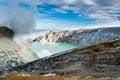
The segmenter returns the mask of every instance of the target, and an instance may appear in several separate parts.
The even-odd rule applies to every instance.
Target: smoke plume
[[[19,4],[20,2],[20,0],[0,0],[0,26],[5,26],[14,30],[16,32],[14,33],[21,34],[25,34],[30,32],[34,29],[35,25],[34,16],[31,11],[26,10],[23,6],[22,8]]]

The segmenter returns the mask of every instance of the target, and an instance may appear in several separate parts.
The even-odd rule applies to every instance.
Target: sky
[[[7,24],[5,23],[9,20],[10,21],[13,19],[8,19],[8,17],[12,17],[8,15],[11,15],[11,13],[13,18],[14,14],[10,12],[15,10],[16,11],[18,15],[17,16],[22,15],[17,19],[21,19],[17,21],[23,20],[29,22],[22,22],[19,24],[24,24],[24,25],[23,29],[25,26],[29,26],[31,25],[36,29],[72,29],[89,28],[107,27],[119,27],[120,25],[120,0],[0,0],[0,15],[2,15],[3,18],[0,20],[0,24],[1,23]],[[23,12],[25,11],[26,12],[27,10],[27,15],[28,15],[33,17],[25,17],[26,15],[22,16],[24,14],[18,14]],[[18,9],[16,9],[12,7],[16,7],[17,6],[21,9],[16,8]],[[31,24],[27,25],[24,23],[33,23]],[[10,6],[14,4],[16,6]],[[34,19],[34,24],[32,20],[32,19]],[[7,11],[6,9],[5,7],[7,7]],[[3,14],[4,15],[6,16],[3,17]],[[24,20],[25,18],[27,20]],[[23,19],[20,18],[22,17]],[[15,18],[17,18],[16,16]],[[16,21],[16,19],[14,20]],[[31,29],[33,29],[32,27]],[[9,10],[9,13],[8,11]],[[5,13],[6,12],[8,13]]]

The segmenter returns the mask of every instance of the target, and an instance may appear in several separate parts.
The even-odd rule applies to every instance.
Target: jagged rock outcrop
[[[2,27],[1,25],[0,30],[0,71],[3,71],[9,69],[9,68],[17,66],[22,64],[28,62],[38,59],[38,58],[35,54],[34,52],[30,51],[30,50],[27,45],[24,45],[24,48],[22,45],[22,47],[17,44],[13,39],[14,35],[14,31],[13,30],[6,27]],[[33,56],[28,56],[31,55]],[[30,59],[25,59],[28,58]]]
[[[54,73],[58,75],[71,76],[69,75],[76,76],[87,76],[104,77],[119,77],[120,75],[120,42],[120,38],[116,38],[116,39],[111,40],[94,44],[93,45],[85,46],[81,48],[78,48],[62,52],[58,54],[52,55],[52,56],[41,59],[31,62],[27,64],[12,68],[13,69],[8,70],[8,72],[15,71],[29,73],[41,74]]]
[[[72,31],[63,31],[57,32],[49,31],[45,36],[41,36],[34,40],[36,42],[62,42],[76,44],[80,46],[83,46],[95,43],[99,41],[102,41],[111,39],[116,37],[120,37],[120,27],[112,27],[114,28],[110,27],[112,28],[106,28],[90,29],[83,29]]]

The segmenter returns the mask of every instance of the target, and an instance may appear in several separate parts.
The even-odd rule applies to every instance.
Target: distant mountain
[[[13,40],[14,35],[14,31],[13,30],[6,27],[2,27],[1,25],[0,30],[0,71],[3,71],[9,69],[9,68],[17,66],[22,64],[25,63],[38,59],[38,58],[34,52],[31,51],[33,50],[30,50],[27,44],[26,42],[26,44],[22,43],[19,45]]]
[[[39,42],[62,42],[76,44],[80,46],[88,45],[91,44],[95,43],[99,41],[102,41],[112,39],[118,37],[120,37],[120,27],[109,27],[111,28],[106,28],[90,29],[82,29],[71,31],[63,31],[57,32],[49,31],[46,35],[42,36],[39,37],[32,41]]]
[[[41,59],[28,63],[27,64],[12,68],[9,70],[8,71],[8,72],[15,71],[26,73],[43,74],[45,74],[54,73],[58,75],[69,76],[86,76],[103,77],[119,77],[120,75],[120,42],[120,38],[116,38],[116,39],[111,40],[97,43],[92,45],[81,47],[83,48],[78,48],[66,51],[53,55],[52,56]]]

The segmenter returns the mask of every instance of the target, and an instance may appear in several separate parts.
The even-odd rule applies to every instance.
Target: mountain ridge
[[[93,44],[99,41],[112,39],[116,37],[120,37],[120,27],[109,27],[111,28],[106,28],[90,29],[82,29],[71,31],[66,30],[64,31],[57,32],[49,31],[46,35],[42,36],[39,37],[33,40],[35,42],[54,42],[69,43],[79,45],[81,47],[86,45]]]

